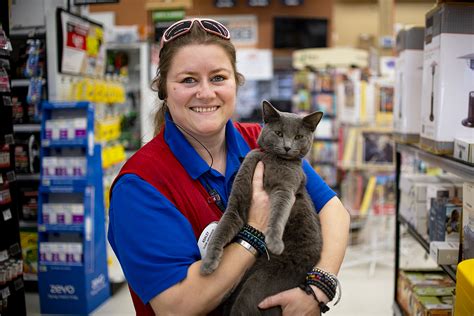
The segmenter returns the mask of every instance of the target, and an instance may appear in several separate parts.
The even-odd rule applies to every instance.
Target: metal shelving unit
[[[474,164],[469,163],[449,156],[436,155],[426,151],[418,146],[398,143],[396,143],[396,215],[395,238],[395,266],[394,283],[395,287],[394,294],[394,302],[393,309],[394,315],[403,315],[397,301],[398,273],[400,269],[400,226],[405,225],[409,234],[429,253],[429,242],[419,234],[416,230],[400,213],[400,191],[399,187],[400,181],[402,154],[411,155],[425,162],[438,167],[448,172],[470,181],[474,178]],[[456,270],[451,266],[439,265],[448,275],[452,279],[456,282]]]

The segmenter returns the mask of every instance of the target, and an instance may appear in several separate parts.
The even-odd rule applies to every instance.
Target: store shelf
[[[80,233],[84,231],[84,225],[82,224],[39,224],[38,227],[38,231],[43,232],[52,232],[50,233],[59,232],[78,232]]]
[[[15,133],[22,132],[30,133],[33,132],[39,132],[41,129],[41,124],[37,123],[39,124],[17,124],[13,125],[13,130]]]
[[[36,174],[16,174],[16,180],[21,181],[29,181],[33,180],[38,181],[40,180],[40,174],[38,173],[34,173]]]
[[[37,228],[37,222],[33,221],[34,222],[30,221],[26,221],[20,220],[19,223],[19,227],[22,228]]]
[[[437,166],[445,171],[449,172],[466,179],[474,179],[474,164],[459,160],[449,156],[445,156],[437,155],[430,153],[416,146],[404,144],[396,143],[396,151],[406,153],[413,155],[422,160],[426,162]]]
[[[380,166],[374,165],[366,165],[350,163],[346,163],[338,162],[337,167],[344,170],[358,170],[362,171],[383,172],[394,172],[395,170],[395,166],[393,165],[378,165]]]
[[[423,247],[428,254],[429,254],[430,250],[429,242],[418,233],[412,224],[407,221],[400,213],[398,216],[398,221],[402,224],[406,225],[407,226],[407,230],[410,235],[415,238],[418,243]],[[456,281],[456,271],[452,266],[446,265],[440,265],[440,266],[449,276],[452,280]]]

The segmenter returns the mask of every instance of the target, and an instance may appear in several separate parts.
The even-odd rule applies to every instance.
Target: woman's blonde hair
[[[165,119],[165,115],[168,110],[166,100],[167,96],[166,85],[166,81],[172,61],[178,50],[185,46],[194,44],[203,45],[217,45],[223,48],[231,63],[234,72],[235,80],[238,86],[243,85],[244,81],[243,75],[237,72],[236,63],[236,51],[234,46],[230,41],[209,33],[204,30],[196,23],[194,23],[190,32],[166,43],[160,52],[160,59],[156,77],[153,79],[151,87],[154,91],[158,92],[159,99],[163,101],[161,106],[157,111],[154,120],[155,128],[154,135],[158,134],[161,130],[164,124]]]

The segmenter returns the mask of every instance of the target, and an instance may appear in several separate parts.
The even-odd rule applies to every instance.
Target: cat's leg
[[[210,240],[207,250],[206,256],[203,258],[200,269],[202,275],[207,275],[213,272],[219,265],[223,252],[224,247],[231,242],[246,222],[247,218],[247,213],[250,206],[252,195],[252,180],[255,167],[259,160],[258,154],[251,152],[246,158],[242,164],[234,181],[233,187],[226,210]]]
[[[206,255],[202,260],[200,270],[202,275],[210,275],[218,266],[222,257],[224,247],[229,244],[238,232],[243,226],[244,222],[239,213],[231,210],[227,209],[224,215],[219,222],[214,232],[208,245]]]
[[[283,252],[285,246],[282,239],[285,227],[292,208],[296,199],[294,192],[287,190],[278,189],[270,193],[270,199],[271,215],[269,219],[269,224],[266,236],[266,240],[267,248],[273,253],[279,255]]]

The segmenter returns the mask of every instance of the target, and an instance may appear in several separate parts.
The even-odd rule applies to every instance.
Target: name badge
[[[201,254],[201,258],[205,257],[207,251],[207,247],[212,236],[217,226],[218,222],[214,221],[215,222],[211,222],[208,226],[207,225],[201,234],[198,240],[198,246]]]

